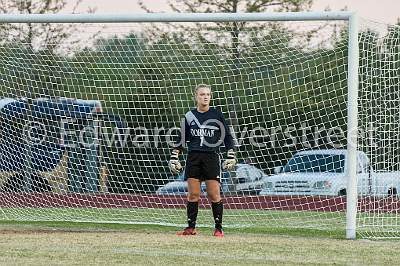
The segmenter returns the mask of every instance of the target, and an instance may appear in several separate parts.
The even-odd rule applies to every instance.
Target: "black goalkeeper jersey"
[[[186,113],[181,126],[181,133],[176,142],[175,148],[182,150],[186,144],[188,148],[188,152],[196,151],[205,152],[218,152],[223,145],[227,151],[228,150],[234,148],[233,138],[221,111],[215,108],[211,107],[207,112],[200,112],[194,109]]]

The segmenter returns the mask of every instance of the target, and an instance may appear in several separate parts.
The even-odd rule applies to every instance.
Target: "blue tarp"
[[[0,117],[3,121],[2,136],[3,138],[0,143],[0,171],[21,171],[27,166],[26,161],[30,153],[30,167],[35,170],[40,171],[48,171],[54,169],[60,161],[64,148],[58,143],[52,143],[45,140],[39,144],[33,144],[28,147],[27,143],[23,138],[23,132],[14,132],[17,130],[23,130],[12,125],[13,122],[24,117],[30,112],[32,112],[27,121],[31,122],[35,122],[42,118],[46,118],[49,121],[58,121],[63,118],[70,119],[84,119],[91,115],[95,106],[95,101],[79,101],[68,100],[62,101],[36,100],[32,102],[30,109],[26,100],[17,99],[4,105],[0,110]]]
[[[31,110],[33,117],[40,117],[51,116],[55,117],[80,118],[84,118],[88,115],[91,115],[94,107],[95,107],[95,103],[90,102],[64,101],[55,101],[45,100],[33,101],[30,109],[29,110],[28,102],[24,100],[17,100],[7,104],[0,110],[1,114],[10,117],[18,118],[24,116]]]

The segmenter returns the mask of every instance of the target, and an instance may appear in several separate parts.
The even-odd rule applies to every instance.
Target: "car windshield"
[[[344,167],[345,159],[344,155],[320,154],[305,154],[301,155],[296,155],[287,163],[283,169],[283,172],[327,172],[340,173],[344,172]]]

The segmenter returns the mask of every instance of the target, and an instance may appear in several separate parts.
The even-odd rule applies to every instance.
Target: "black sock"
[[[222,229],[222,223],[223,209],[223,205],[222,201],[218,201],[220,202],[212,202],[212,210],[214,218],[215,224],[215,228],[218,229]]]
[[[188,227],[193,228],[195,228],[196,224],[197,214],[198,216],[198,202],[189,202],[188,200],[187,205],[187,215]]]

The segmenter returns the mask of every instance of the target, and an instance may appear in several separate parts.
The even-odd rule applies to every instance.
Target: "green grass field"
[[[106,209],[102,210],[84,209],[0,209],[0,216],[3,220],[0,224],[0,265],[164,265],[272,265],[315,265],[325,264],[348,265],[396,265],[400,260],[400,256],[396,251],[400,246],[400,241],[372,240],[357,240],[353,241],[344,239],[344,213],[323,213],[278,211],[226,211],[226,238],[220,239],[211,236],[211,213],[207,210],[202,210],[199,217],[203,226],[199,228],[199,236],[181,237],[175,234],[181,227],[153,225],[59,221],[16,221],[30,218],[35,214],[37,219],[60,220],[88,219],[90,213],[94,221],[113,220],[118,216],[126,218],[132,215],[131,222],[137,222],[134,217],[147,218],[152,222],[170,219],[170,223],[180,223],[185,218],[183,210],[156,210]],[[255,225],[251,227],[245,226],[251,222]],[[315,224],[308,224],[313,220]]]
[[[4,208],[0,210],[0,220],[29,221],[60,221],[110,223],[135,224],[142,224],[145,222],[149,224],[173,226],[185,226],[186,212],[184,209],[120,209],[106,208],[102,209],[84,208]],[[261,210],[224,210],[224,227],[248,232],[252,232],[291,231],[319,232],[319,234],[337,237],[343,237],[345,230],[345,216],[343,212],[323,212],[301,211],[283,211]],[[200,209],[197,223],[199,227],[213,227],[212,213],[210,209]]]

